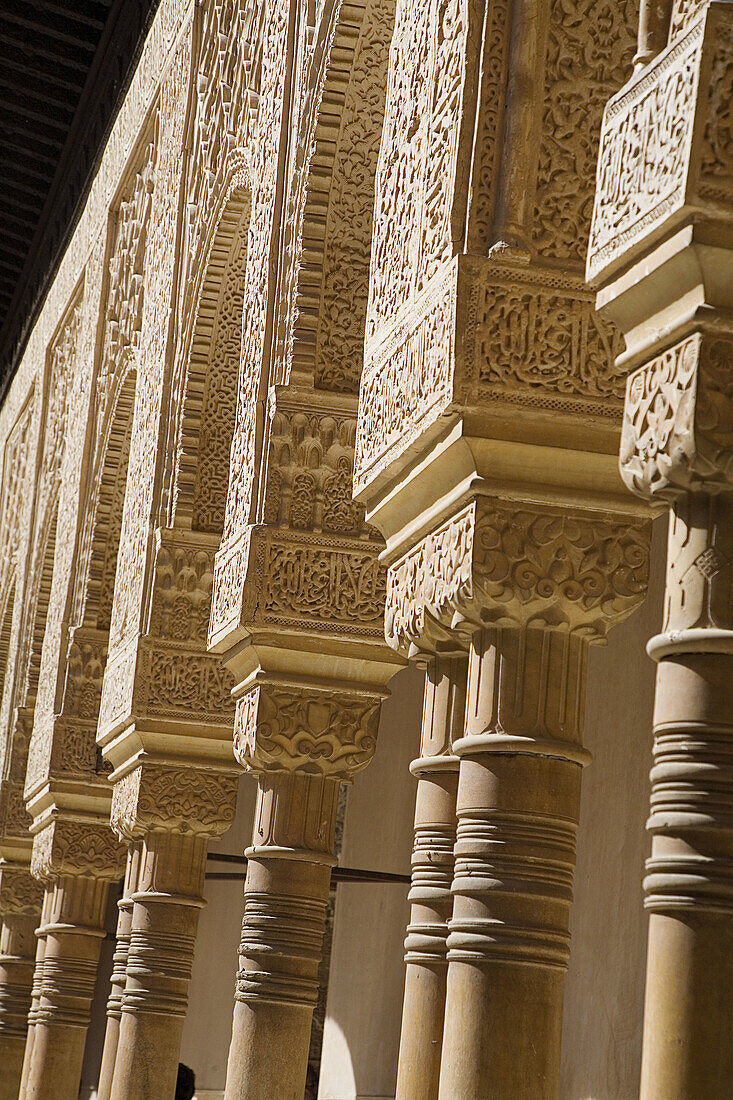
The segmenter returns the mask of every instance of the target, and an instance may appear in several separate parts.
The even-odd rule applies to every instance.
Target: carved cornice
[[[650,500],[673,500],[684,492],[710,492],[733,491],[733,337],[696,333],[658,355],[629,377],[621,444],[621,474],[628,487],[638,495]]]
[[[463,618],[474,624],[512,626],[529,624],[579,632],[591,638],[602,638],[612,624],[626,618],[644,599],[649,572],[650,524],[624,517],[614,520],[588,512],[480,498],[429,534],[389,569],[386,620],[387,641],[407,652],[412,645],[430,649],[441,643]]]
[[[114,783],[111,816],[112,827],[122,837],[128,840],[144,837],[148,832],[156,830],[182,832],[211,837],[220,836],[229,828],[235,816],[238,776],[235,772],[211,772],[185,765],[163,764],[145,760]]]
[[[298,771],[334,778],[346,779],[369,763],[375,751],[381,695],[366,691],[324,689],[263,679],[249,687],[237,701],[234,737],[234,753],[246,769],[255,772],[278,771]]]

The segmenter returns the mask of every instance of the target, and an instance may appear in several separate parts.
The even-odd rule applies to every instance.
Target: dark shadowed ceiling
[[[0,401],[5,392],[47,288],[75,224],[119,104],[126,89],[158,0],[0,0]]]

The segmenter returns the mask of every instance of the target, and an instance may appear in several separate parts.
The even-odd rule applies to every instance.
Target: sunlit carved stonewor
[[[568,919],[580,794],[586,649],[642,602],[648,577],[649,531],[619,483],[614,456],[624,372],[613,365],[622,345],[616,329],[595,315],[579,270],[593,189],[585,168],[594,162],[602,101],[627,73],[633,52],[634,6],[574,6],[571,30],[563,5],[489,5],[489,33],[459,2],[442,9],[403,3],[398,6],[386,116],[376,180],[376,207],[355,480],[357,495],[388,542],[387,638],[406,654],[462,647],[470,650],[465,724],[451,751],[460,759],[452,914],[447,925],[447,980],[442,1055],[426,1073],[404,1038],[398,1090],[400,1098],[478,1100],[490,1086],[497,1096],[555,1097],[559,1089],[564,970],[569,958]],[[570,62],[565,51],[573,32],[587,52]],[[568,97],[567,64],[572,65],[582,108]],[[416,1017],[413,991],[408,985],[403,1019]],[[429,1013],[422,1041],[436,1043]],[[593,58],[591,43],[603,39],[603,60]],[[566,160],[562,140],[574,139],[573,158]],[[559,135],[573,118],[578,132]]]
[[[229,0],[159,0],[75,221],[18,351],[0,413],[0,1100],[173,1100],[180,1061],[194,1068],[198,1100],[302,1100],[320,1075],[320,1100],[599,1100],[641,1094],[645,1100],[709,1100],[733,1089],[729,765],[733,442],[731,280],[733,4],[722,0],[360,0],[350,3]],[[650,915],[646,1007],[642,891],[649,737],[655,670],[658,677],[646,905]],[[21,16],[48,20],[64,39],[127,5],[77,4],[61,31],[57,4]],[[664,565],[651,520],[671,510],[663,633],[642,650],[660,608]],[[0,263],[14,238],[0,202]],[[17,91],[30,110],[53,82]]]
[[[588,271],[598,289],[599,308],[626,331],[628,380],[621,448],[621,473],[630,490],[653,504],[665,502],[670,510],[664,631],[649,642],[648,651],[658,663],[650,828],[653,840],[644,887],[650,916],[641,1094],[644,1099],[687,1100],[726,1092],[733,1077],[733,1063],[727,1037],[733,1012],[730,965],[731,925],[730,713],[731,647],[732,430],[733,424],[730,227],[733,216],[733,155],[730,90],[733,67],[733,9],[729,3],[670,4],[668,42],[609,104],[605,113]]]

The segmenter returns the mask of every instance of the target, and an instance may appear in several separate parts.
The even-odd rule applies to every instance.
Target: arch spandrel
[[[351,481],[356,402],[367,294],[373,187],[384,104],[388,50],[394,12],[389,1],[332,8],[324,5],[317,27],[300,26],[299,66],[296,77],[297,131],[285,205],[288,214],[280,252],[281,275],[276,320],[275,359],[261,377],[260,386],[270,379],[269,410],[260,433],[252,419],[238,423],[233,454],[245,447],[259,483],[256,501],[243,508],[244,487],[235,461],[232,467],[224,537],[218,560],[211,642],[219,650],[226,649],[227,621],[233,626],[232,639],[251,627],[304,632],[311,627],[337,637],[358,621],[358,636],[380,638],[379,613],[353,591],[341,590],[342,578],[372,573],[366,561],[376,554],[377,538],[360,517],[337,530],[329,524],[340,508],[336,500]],[[299,591],[316,560],[354,562],[355,571],[334,569],[335,582],[326,582],[321,611],[314,615]],[[313,452],[334,456],[327,440],[332,424],[348,443],[333,469],[323,464],[316,473],[308,469]],[[278,591],[283,552],[288,560],[293,594],[272,595],[273,622],[257,592],[270,586]],[[379,604],[382,580],[378,566],[363,592],[373,583],[375,607]],[[237,526],[248,517],[265,519],[267,526]],[[314,445],[307,454],[302,432]],[[348,545],[346,528],[357,540]],[[280,467],[279,456],[290,456]]]
[[[244,188],[233,188],[219,217],[194,313],[195,318],[179,398],[169,412],[169,423],[160,425],[167,438],[175,440],[175,452],[167,460],[172,472],[168,524],[156,530],[153,572],[145,628],[138,641],[132,709],[138,746],[154,738],[159,749],[168,744],[170,755],[201,752],[210,764],[230,762],[233,713],[230,675],[206,649],[215,553],[221,534],[235,412],[242,325],[243,291],[249,224],[249,195]],[[126,760],[112,749],[113,767],[124,772]]]

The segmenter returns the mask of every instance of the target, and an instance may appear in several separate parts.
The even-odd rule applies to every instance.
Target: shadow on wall
[[[650,844],[644,827],[648,815],[655,667],[644,651],[647,640],[661,629],[666,549],[666,516],[655,522],[652,550],[652,570],[647,601],[628,621],[610,631],[608,646],[591,649],[587,687],[585,742],[594,758],[584,771],[573,905],[571,915],[572,950],[565,995],[561,1100],[635,1100],[639,1089],[647,924],[642,895],[643,868]]]
[[[404,979],[403,946],[408,917],[407,884],[397,883],[339,884],[337,895],[318,1100],[351,1100],[358,1097],[394,1097]],[[369,767],[357,775],[349,795],[341,859],[341,865],[409,875],[412,843],[416,782],[409,772],[409,764],[418,754],[424,676],[411,667],[399,673],[391,682],[391,697],[383,704],[376,755]]]

